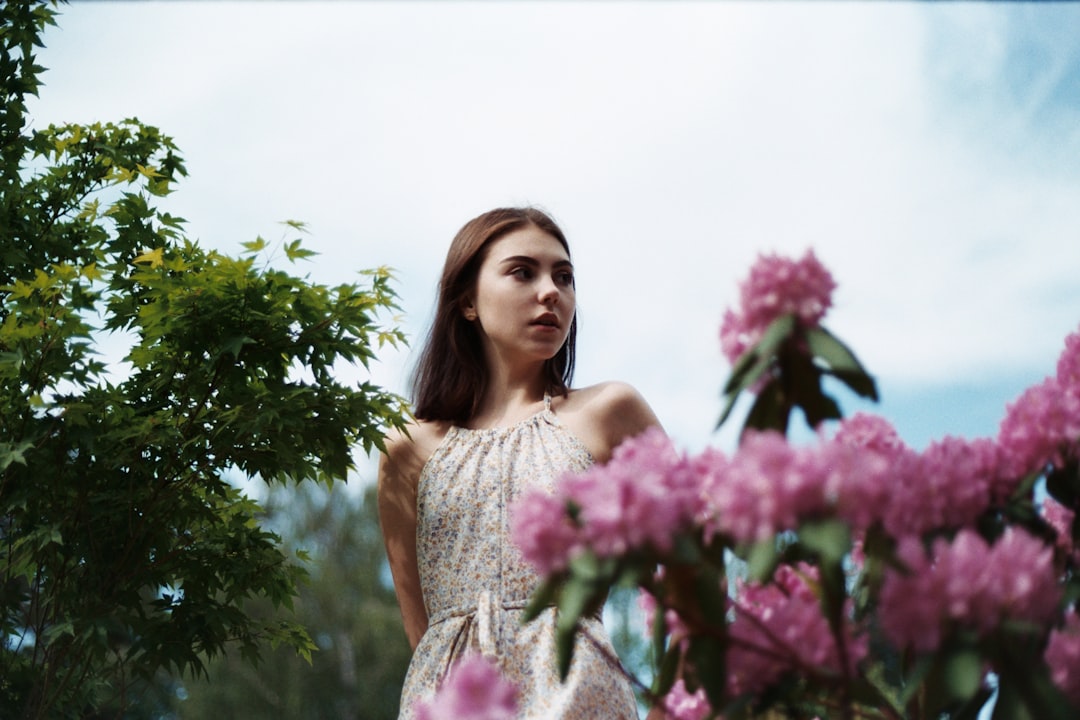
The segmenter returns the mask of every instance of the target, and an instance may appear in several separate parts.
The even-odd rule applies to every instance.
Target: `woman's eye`
[[[568,272],[566,272],[557,274],[557,281],[561,284],[567,286],[572,286],[574,282],[573,274]]]
[[[510,274],[515,277],[521,279],[530,279],[532,276],[532,272],[530,268],[524,267],[517,267],[512,270]]]

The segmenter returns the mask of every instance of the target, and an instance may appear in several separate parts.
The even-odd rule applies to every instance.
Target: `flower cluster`
[[[665,696],[663,704],[667,720],[704,720],[710,715],[711,710],[703,690],[699,689],[693,693],[689,692],[683,680],[679,679],[674,684],[669,693]]]
[[[1058,362],[1056,375],[1048,377],[1041,383],[1028,389],[1009,407],[999,429],[998,441],[1007,471],[1016,478],[1031,473],[1044,471],[1048,466],[1061,467],[1066,459],[1064,451],[1080,438],[1080,332],[1070,335],[1066,340],[1066,346]]]
[[[512,508],[512,537],[526,558],[542,573],[558,572],[566,566],[575,553],[587,547],[601,557],[612,557],[647,548],[662,552],[670,550],[674,535],[682,528],[691,526],[702,506],[700,482],[684,456],[677,452],[668,437],[659,428],[653,428],[619,445],[607,465],[594,467],[582,474],[567,474],[562,477],[554,496],[538,489],[524,494]]]
[[[699,470],[707,505],[704,526],[707,540],[719,534],[740,542],[753,542],[765,539],[780,531],[796,529],[801,520],[834,511],[863,527],[873,520],[872,512],[881,508],[890,469],[885,459],[879,454],[858,452],[842,442],[827,442],[805,447],[793,447],[777,432],[746,433],[737,453],[728,459],[716,450],[706,450],[692,465]]]
[[[1068,612],[1063,627],[1052,630],[1044,656],[1046,664],[1050,669],[1052,679],[1074,705],[1080,706],[1080,619],[1075,612]]]
[[[1045,672],[1069,700],[1080,705],[1080,621],[1073,611],[1080,551],[1073,543],[1077,465],[1080,461],[1080,331],[1069,336],[1053,374],[1008,405],[996,437],[969,439],[947,436],[918,451],[906,445],[888,420],[862,412],[838,423],[831,434],[820,424],[833,416],[815,390],[826,373],[865,397],[874,395],[873,382],[843,344],[817,328],[830,304],[835,282],[810,251],[800,261],[761,256],[741,288],[740,306],[725,315],[720,337],[724,352],[734,363],[754,346],[777,318],[794,314],[793,342],[771,340],[758,354],[762,360],[734,370],[725,419],[738,393],[754,390],[765,367],[778,392],[760,394],[734,453],[711,448],[694,455],[682,453],[656,428],[623,443],[607,465],[561,477],[553,493],[531,492],[513,510],[512,533],[524,555],[543,575],[564,574],[547,589],[577,608],[584,593],[594,603],[615,579],[635,576],[654,594],[641,593],[642,607],[653,620],[661,612],[670,658],[727,670],[717,677],[692,670],[686,677],[732,705],[710,708],[701,689],[692,694],[680,681],[659,705],[671,720],[695,720],[752,702],[805,692],[812,704],[842,698],[859,705],[866,685],[871,649],[922,655],[917,665],[924,668],[947,658],[928,657],[979,637],[980,673],[994,672],[1028,710],[1047,707],[1028,694],[1050,692]],[[952,686],[909,695],[927,717],[950,712],[936,695],[970,716],[982,699],[967,672],[932,680]],[[795,407],[816,418],[817,442],[794,446],[779,431]],[[991,650],[1016,634],[1032,635],[1021,662],[1001,663]],[[748,559],[754,582],[738,580],[728,596],[732,554]],[[619,563],[573,563],[574,556],[585,553]],[[917,671],[900,679],[901,684],[930,682]],[[1037,658],[1045,641],[1045,667]]]
[[[1077,562],[1080,558],[1072,536],[1072,526],[1076,513],[1049,496],[1044,501],[1042,507],[1042,515],[1044,519],[1056,533],[1056,544],[1061,558],[1070,559],[1079,566]]]
[[[1022,530],[1010,526],[992,547],[974,530],[962,529],[951,543],[942,538],[935,540],[929,557],[918,539],[909,537],[901,541],[897,554],[908,570],[905,574],[893,569],[887,572],[880,595],[880,616],[884,633],[899,647],[910,647],[920,652],[931,652],[938,647],[947,625],[955,623],[984,634],[994,630],[1004,619],[1044,623],[1054,617],[1061,594],[1053,564],[1053,548]]]
[[[515,689],[491,662],[478,655],[471,655],[461,659],[453,666],[436,694],[430,701],[418,701],[415,707],[416,720],[513,720],[516,716]]]
[[[748,277],[740,286],[740,304],[738,312],[728,310],[723,317],[720,333],[721,346],[726,357],[733,363],[748,349],[756,343],[770,323],[785,314],[794,313],[805,326],[813,327],[818,325],[832,303],[831,296],[836,284],[830,273],[809,249],[802,259],[795,261],[773,254],[759,256]]]
[[[601,557],[612,557],[647,548],[662,553],[670,549],[674,536],[696,525],[702,527],[707,543],[719,536],[737,543],[758,542],[783,531],[796,530],[804,520],[825,516],[839,517],[858,533],[878,523],[895,539],[924,534],[934,529],[958,529],[969,525],[1016,486],[1000,447],[990,439],[943,438],[919,453],[905,445],[885,419],[861,413],[841,422],[834,436],[806,446],[794,446],[777,432],[747,432],[737,452],[730,456],[710,447],[695,456],[680,455],[662,432],[654,428],[620,446],[609,464],[562,477],[554,495],[535,490],[521,498],[514,510],[513,537],[525,556],[542,574],[563,570],[574,555],[587,547]]]
[[[772,582],[767,584],[753,583],[742,584],[734,603],[735,615],[729,630],[731,642],[728,658],[728,686],[732,695],[758,692],[792,671],[838,675],[851,674],[868,652],[866,636],[856,634],[851,626],[845,627],[840,646],[821,610],[817,587],[819,580],[817,567],[804,563],[795,566],[783,565],[778,568]]]

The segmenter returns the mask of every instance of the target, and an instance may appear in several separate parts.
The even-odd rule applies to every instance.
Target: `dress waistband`
[[[437,624],[456,617],[465,617],[498,608],[505,610],[521,610],[528,606],[530,600],[504,600],[487,590],[483,590],[477,594],[475,603],[452,606],[430,615],[428,622],[429,626]]]
[[[498,655],[498,647],[501,625],[495,615],[498,610],[522,610],[528,605],[529,600],[502,600],[486,589],[477,594],[475,605],[450,607],[429,617],[429,627],[454,618],[465,618],[467,626],[474,625],[480,652],[486,658],[494,660]]]

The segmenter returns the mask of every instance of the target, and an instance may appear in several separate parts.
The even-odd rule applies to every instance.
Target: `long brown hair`
[[[462,425],[475,415],[487,383],[488,373],[480,334],[475,324],[465,319],[462,313],[462,300],[472,291],[487,247],[496,240],[515,230],[531,225],[559,240],[569,256],[568,243],[562,231],[550,216],[535,207],[500,208],[489,211],[467,222],[456,235],[449,248],[439,286],[435,315],[412,378],[412,391],[415,416],[421,420],[445,420]],[[543,368],[547,393],[566,395],[573,376],[577,323],[576,312],[565,342],[556,355],[545,362]]]

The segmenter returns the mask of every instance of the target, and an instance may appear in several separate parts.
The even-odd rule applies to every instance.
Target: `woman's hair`
[[[446,420],[462,425],[475,415],[487,383],[488,374],[480,332],[476,323],[465,319],[462,312],[463,300],[473,291],[480,266],[491,243],[513,231],[532,225],[558,240],[569,255],[569,246],[561,229],[546,213],[534,208],[496,208],[467,222],[455,236],[448,251],[439,287],[435,315],[412,378],[412,392],[415,416],[421,420]],[[547,393],[566,395],[573,375],[577,323],[576,312],[565,342],[556,355],[545,362],[543,369]]]

